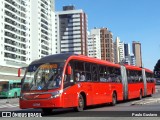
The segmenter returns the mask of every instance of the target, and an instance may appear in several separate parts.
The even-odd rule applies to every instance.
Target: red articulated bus
[[[122,65],[116,64],[106,61],[81,55],[73,54],[65,53],[67,54],[57,54],[44,57],[38,60],[32,62],[27,68],[24,76],[22,80],[22,86],[20,99],[19,101],[21,109],[34,108],[42,108],[43,112],[47,114],[52,112],[51,111],[56,108],[64,108],[73,107],[77,111],[82,111],[86,106],[99,104],[106,103],[110,103],[114,105],[119,101],[127,100],[135,98],[141,98],[148,95],[152,95],[155,91],[155,84],[152,71],[146,69],[128,65]]]

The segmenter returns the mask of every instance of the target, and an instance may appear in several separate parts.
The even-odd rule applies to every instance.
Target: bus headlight
[[[51,98],[56,98],[60,96],[63,91],[64,90],[60,90],[58,91],[52,92],[51,95],[52,95]]]

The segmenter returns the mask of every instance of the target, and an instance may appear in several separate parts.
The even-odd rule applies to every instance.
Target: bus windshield
[[[4,91],[8,91],[9,89],[9,82],[0,82],[0,92]]]
[[[60,64],[46,63],[48,64],[34,65],[28,67],[30,68],[28,68],[24,77],[22,80],[22,90],[45,90],[59,88],[61,84],[61,82],[62,70],[63,70],[61,66],[60,68]]]

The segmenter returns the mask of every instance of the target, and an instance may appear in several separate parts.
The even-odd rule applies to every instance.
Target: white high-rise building
[[[101,59],[101,49],[100,34],[100,29],[98,29],[94,28],[96,29],[91,29],[91,31],[88,36],[88,56]]]
[[[34,60],[45,56],[53,53],[55,52],[51,49],[53,48],[54,49],[52,46],[54,41],[54,38],[52,41],[52,34],[54,37],[54,31],[52,30],[54,27],[54,15],[52,15],[54,10],[54,0],[30,0],[30,8],[31,12],[30,16],[31,26],[31,40],[29,44],[31,45],[30,48],[31,48],[30,51],[29,57],[30,56],[32,62]]]
[[[0,79],[16,79],[17,73],[17,68],[23,67],[28,65],[30,62],[34,60],[50,54],[54,53],[55,51],[52,46],[55,45],[54,40],[53,34],[54,32],[54,13],[53,15],[54,7],[54,0],[0,0],[1,7],[0,14],[0,40],[0,68],[4,68],[0,70]]]
[[[117,63],[124,62],[125,58],[124,49],[124,42],[121,42],[119,38],[120,37],[116,37],[115,44],[114,42],[114,47],[115,53],[114,51],[115,55],[115,63]]]
[[[84,11],[80,9],[81,10],[76,10],[74,6],[64,6],[63,9],[63,11],[60,11],[56,12],[55,19],[56,19],[55,28],[56,37],[55,39],[57,43],[57,53],[65,53],[67,52],[80,54],[85,55],[87,55],[87,16]]]

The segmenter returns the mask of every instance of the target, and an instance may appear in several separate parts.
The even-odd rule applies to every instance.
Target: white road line
[[[152,98],[149,98],[151,99],[146,99],[138,101],[132,102],[132,105],[141,105],[153,103],[157,103],[160,102],[160,98],[154,98],[156,99]]]
[[[13,105],[9,104],[5,104],[7,105],[0,105],[0,108],[9,108],[18,107],[20,105],[18,104],[11,104]]]

